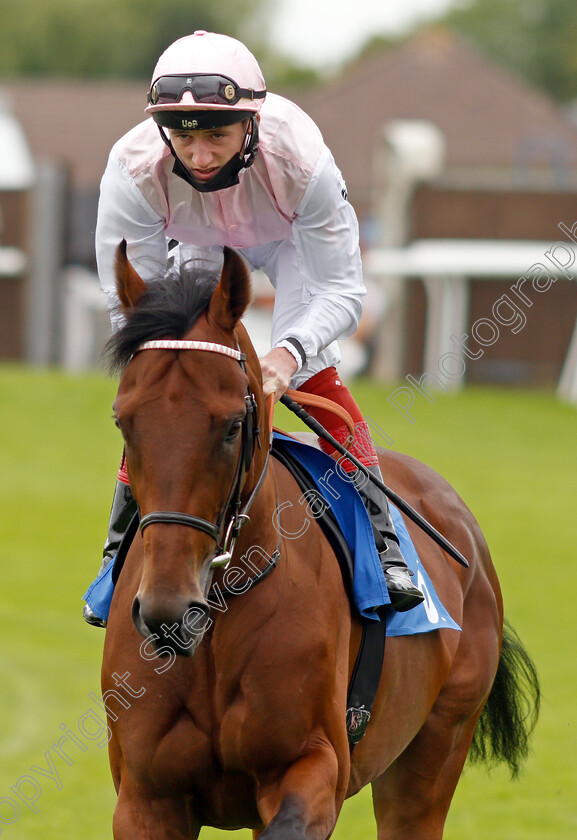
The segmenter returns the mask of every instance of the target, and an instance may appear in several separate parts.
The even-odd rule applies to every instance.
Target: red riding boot
[[[376,543],[393,609],[406,612],[424,601],[423,593],[413,583],[410,572],[402,555],[390,512],[387,498],[381,490],[357,470],[349,460],[341,459],[343,470],[350,474],[367,509],[373,528]],[[351,416],[355,425],[356,437],[350,450],[374,475],[382,480],[377,454],[371,438],[369,428],[348,388],[342,383],[335,367],[324,370],[307,380],[298,390],[330,399],[346,409]],[[307,408],[313,417],[326,428],[335,439],[344,444],[349,435],[348,429],[337,416],[326,410],[311,406]],[[326,441],[319,439],[320,447],[332,456],[336,450]]]

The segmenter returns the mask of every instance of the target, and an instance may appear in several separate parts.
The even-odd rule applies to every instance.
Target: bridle
[[[261,447],[257,405],[254,395],[247,385],[247,392],[245,396],[246,410],[242,423],[241,434],[241,448],[230,490],[217,523],[213,523],[197,516],[179,511],[153,511],[142,517],[140,523],[141,532],[151,525],[155,523],[184,525],[200,530],[212,537],[217,546],[217,552],[211,561],[210,568],[227,567],[232,557],[235,542],[243,525],[249,521],[248,511],[265,478],[269,455],[270,447],[260,476],[247,501],[241,509],[241,495],[245,476],[251,466],[256,446]],[[239,350],[213,342],[192,340],[163,339],[144,342],[137,351],[161,349],[174,350],[196,350],[212,352],[227,356],[239,362],[246,374],[246,355]]]

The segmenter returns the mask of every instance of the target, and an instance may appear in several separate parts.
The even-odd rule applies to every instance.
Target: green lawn
[[[0,606],[0,830],[8,840],[103,840],[110,837],[114,796],[98,721],[99,665],[104,633],[85,626],[80,617],[81,595],[98,568],[121,443],[109,415],[116,384],[98,374],[78,377],[0,365],[0,543],[2,555],[2,582]],[[394,440],[394,447],[428,462],[452,482],[478,517],[491,547],[503,587],[507,613],[537,663],[543,686],[543,709],[531,757],[519,782],[511,783],[503,772],[468,769],[459,785],[445,834],[446,840],[469,837],[479,840],[573,840],[577,835],[577,712],[576,618],[572,604],[577,582],[574,529],[577,494],[576,455],[577,409],[559,404],[552,395],[535,392],[472,389],[456,396],[441,394],[433,404],[418,396],[414,403],[412,424],[386,400],[393,390],[362,381],[353,388],[365,414]],[[368,790],[346,804],[334,836],[340,840],[369,840],[375,836]],[[249,831],[228,833],[204,829],[202,839],[251,838]],[[92,734],[80,749],[65,732],[78,733],[81,722]],[[299,423],[278,408],[276,424],[297,429]],[[67,760],[52,757],[59,739],[65,739]]]

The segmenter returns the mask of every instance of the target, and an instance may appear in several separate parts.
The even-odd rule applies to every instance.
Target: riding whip
[[[339,452],[349,460],[393,502],[398,509],[404,513],[446,552],[467,569],[470,565],[463,555],[440,533],[410,505],[380,480],[377,476],[373,475],[363,463],[353,455],[340,443],[317,421],[301,406],[287,394],[280,397],[280,402],[297,416],[313,431],[329,443]]]

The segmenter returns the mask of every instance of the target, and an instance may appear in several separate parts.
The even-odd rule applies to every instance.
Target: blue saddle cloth
[[[296,457],[315,482],[317,490],[325,499],[338,523],[354,558],[353,599],[358,612],[366,619],[380,621],[376,609],[391,603],[374,540],[371,523],[361,498],[351,481],[341,477],[334,459],[317,449],[279,432],[275,432],[276,445],[285,446]],[[387,610],[386,630],[388,637],[424,633],[441,628],[461,629],[442,604],[418,555],[398,509],[391,503],[391,512],[403,555],[425,597],[425,602],[409,611],[400,614],[391,608]],[[112,575],[114,563],[110,563],[89,587],[83,597],[97,616],[107,620],[114,589]]]
[[[114,561],[111,561],[108,565],[89,586],[82,598],[89,606],[95,615],[105,621],[107,620],[114,591],[114,583],[112,577],[114,565]]]
[[[374,540],[372,527],[368,514],[360,496],[351,481],[341,475],[333,458],[313,447],[281,433],[275,431],[275,443],[289,449],[307,471],[330,508],[340,527],[354,558],[353,597],[356,608],[365,619],[380,620],[375,609],[391,603]],[[386,627],[388,636],[410,635],[429,632],[442,627],[460,630],[459,626],[452,618],[441,602],[425,569],[420,560],[401,514],[395,506],[390,504],[391,512],[403,556],[425,598],[422,604],[402,614],[391,609],[387,610]]]

